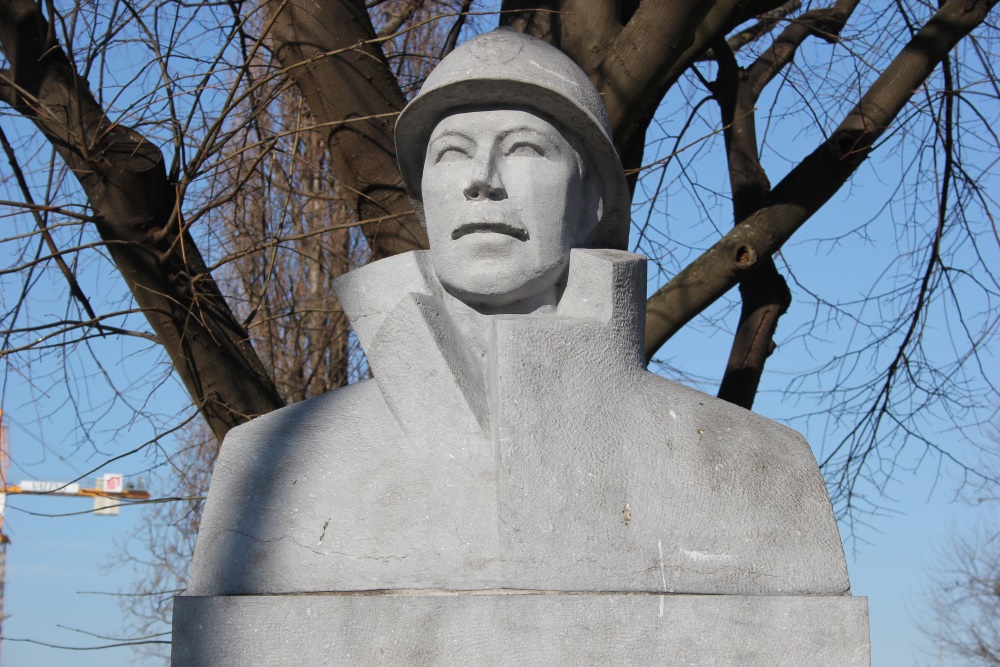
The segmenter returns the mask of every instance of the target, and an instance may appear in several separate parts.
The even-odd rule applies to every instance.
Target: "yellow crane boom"
[[[58,485],[55,490],[38,490],[21,481],[21,484],[8,484],[0,492],[10,495],[22,494],[41,495],[117,498],[129,500],[145,500],[150,498],[150,494],[147,490],[131,489],[126,488],[121,491],[106,491],[100,488],[87,488],[81,487],[77,484],[50,482],[42,483],[46,485]],[[66,493],[62,489],[72,489]]]

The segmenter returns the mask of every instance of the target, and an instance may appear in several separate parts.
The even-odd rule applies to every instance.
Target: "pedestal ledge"
[[[841,666],[870,664],[867,598],[843,596],[721,596],[600,593],[540,593],[490,592],[479,594],[430,593],[413,593],[175,597],[172,664],[176,667],[269,665],[624,665]]]

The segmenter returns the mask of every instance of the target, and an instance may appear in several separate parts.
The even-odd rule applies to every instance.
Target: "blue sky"
[[[846,307],[872,291],[872,283],[888,288],[903,285],[919,262],[920,239],[909,239],[928,213],[928,202],[896,191],[904,170],[919,159],[934,163],[919,147],[928,138],[919,136],[910,149],[885,148],[786,246],[778,263],[781,271],[794,273],[792,309],[778,327],[778,352],[770,359],[755,410],[802,430],[822,459],[845,429],[824,406],[823,391],[858,377],[849,373],[819,375],[811,385],[789,385],[791,378],[819,367],[828,357],[843,352],[845,337],[863,335],[809,298],[810,290]],[[74,346],[67,357],[18,356],[7,369],[3,403],[14,465],[9,477],[68,481],[149,440],[157,429],[191,408],[184,394],[147,342],[107,339]],[[9,497],[3,528],[12,539],[7,558],[3,661],[8,667],[73,663],[79,667],[140,664],[129,649],[64,651],[9,639],[32,639],[69,646],[92,646],[106,641],[85,633],[122,638],[125,623],[113,594],[132,591],[133,573],[124,567],[107,567],[137,523],[139,508],[126,509],[117,517],[82,515],[54,518],[25,513],[58,514],[89,510],[89,499]],[[916,625],[926,603],[927,569],[934,566],[936,551],[953,530],[969,530],[983,511],[956,501],[962,490],[957,470],[926,449],[911,444],[892,463],[896,468],[886,477],[885,461],[876,461],[864,491],[879,509],[842,526],[854,594],[869,596],[874,667],[939,664]],[[668,237],[659,245],[642,247],[649,255],[664,255],[666,266],[681,265],[732,223],[719,136],[692,146],[698,157],[686,171],[672,166],[653,204],[636,208],[633,219],[640,225],[649,210]],[[713,393],[728,350],[735,315],[730,296],[669,342],[660,355],[704,390]],[[832,104],[819,129],[799,120],[775,122],[759,133],[766,147],[763,162],[774,180],[811,149],[844,104]],[[98,310],[119,307],[127,302],[120,278],[107,261],[92,257],[79,268]],[[40,273],[29,316],[35,321],[62,317],[67,313],[64,282],[53,270]],[[921,415],[924,428],[940,442],[974,459],[973,444],[988,445],[986,433],[957,433],[943,416],[930,409]],[[697,86],[679,86],[658,122],[661,151],[670,146],[681,122],[682,96],[697,99]],[[97,471],[143,474],[164,461],[160,451],[151,448]],[[946,305],[927,328],[932,344],[946,355],[950,342]],[[21,286],[16,277],[0,281],[6,308],[16,299]],[[705,122],[689,131],[692,140],[718,129],[709,106]],[[988,313],[991,305],[973,291],[964,292],[975,310]],[[877,353],[860,361],[862,376],[885,361]],[[996,355],[984,355],[985,375],[1000,376]],[[1000,191],[996,177],[988,173],[981,185],[986,191]],[[5,243],[0,251],[4,267],[16,261]],[[115,398],[105,375],[127,391]],[[903,257],[896,270],[884,272],[890,258]],[[818,317],[821,324],[813,336],[802,335]],[[17,217],[12,225],[24,230],[33,223]],[[651,197],[656,183],[645,182],[642,192]],[[889,309],[906,305],[886,301],[877,307]],[[146,328],[141,319],[133,319],[133,328]],[[988,258],[1000,264],[996,247]],[[872,314],[859,306],[858,317]],[[11,190],[3,198],[19,199]]]

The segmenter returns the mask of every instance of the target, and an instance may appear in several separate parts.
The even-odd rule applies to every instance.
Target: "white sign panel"
[[[98,515],[105,515],[114,516],[119,514],[120,508],[120,501],[116,498],[109,498],[98,496],[94,496],[94,509],[93,514]]]
[[[20,487],[23,493],[30,493],[39,494],[50,493],[56,495],[75,495],[79,493],[81,488],[80,483],[74,483],[68,484],[61,482],[57,482],[30,480],[25,480],[20,482]]]

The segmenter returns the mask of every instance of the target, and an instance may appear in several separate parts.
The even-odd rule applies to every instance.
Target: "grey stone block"
[[[254,665],[460,665],[464,666],[545,665],[702,665],[744,667],[868,666],[870,659],[867,602],[864,598],[836,596],[690,596],[609,594],[365,595],[328,595],[201,597],[176,597],[173,667],[218,667]]]

